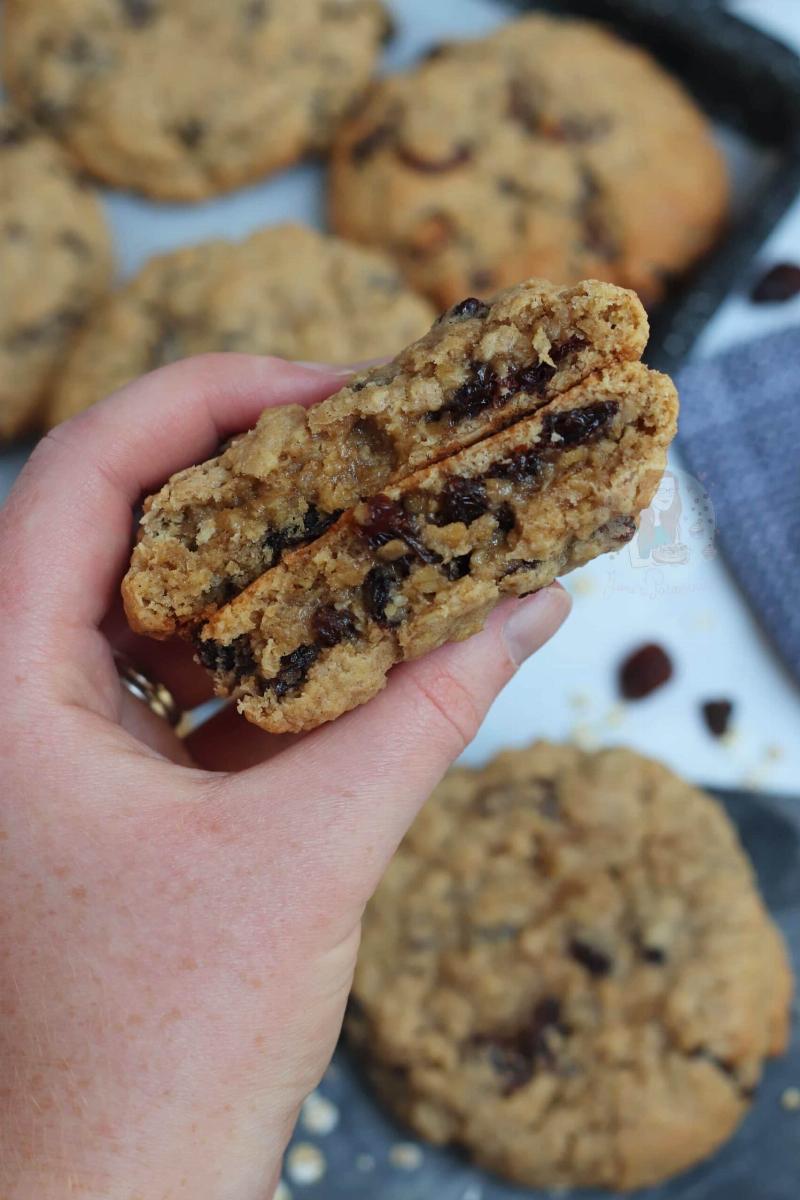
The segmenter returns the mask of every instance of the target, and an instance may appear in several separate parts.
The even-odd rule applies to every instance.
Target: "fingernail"
[[[338,366],[331,364],[298,360],[293,364],[310,371],[340,377],[346,377],[351,375],[355,372],[351,366]]]
[[[509,655],[517,668],[547,641],[557,630],[566,618],[571,608],[571,599],[561,586],[556,584],[520,601],[508,618],[503,628],[503,635]]]

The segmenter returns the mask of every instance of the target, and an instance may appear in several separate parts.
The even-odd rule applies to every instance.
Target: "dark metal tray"
[[[418,1164],[404,1167],[392,1163],[392,1149],[409,1141],[409,1135],[383,1113],[344,1050],[340,1049],[320,1091],[338,1106],[340,1117],[337,1129],[326,1137],[317,1137],[300,1127],[294,1141],[315,1143],[325,1156],[326,1171],[318,1183],[303,1186],[289,1185],[295,1200],[424,1200],[554,1200],[555,1193],[532,1192],[510,1186],[474,1168],[457,1154],[422,1147]],[[800,1023],[795,1005],[792,1043],[788,1055],[769,1065],[750,1114],[736,1135],[718,1155],[689,1173],[662,1186],[637,1193],[641,1200],[796,1200],[800,1194],[800,1112],[784,1108],[780,1099],[787,1088],[800,1086]],[[738,829],[757,872],[762,892],[789,944],[795,970],[800,972],[800,800],[734,792],[717,792]],[[609,1200],[608,1192],[558,1192],[560,1200]]]
[[[648,364],[672,372],[682,363],[703,329],[732,288],[746,280],[749,265],[800,190],[800,59],[790,48],[721,9],[716,0],[512,0],[519,9],[546,9],[562,15],[573,14],[607,23],[618,34],[645,47],[687,86],[721,131],[732,130],[764,155],[758,179],[736,208],[728,233],[715,250],[690,274],[675,282],[667,299],[651,314],[652,336],[647,353]]]

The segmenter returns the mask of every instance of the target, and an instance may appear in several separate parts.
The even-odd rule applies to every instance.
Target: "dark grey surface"
[[[719,542],[728,563],[761,623],[800,682],[800,611],[796,591],[800,575],[800,471],[798,452],[800,445],[800,327],[760,339],[683,370],[677,380],[681,395],[680,444],[689,466],[707,492],[714,507]]]
[[[524,1196],[544,1200],[556,1194],[514,1188],[469,1166],[459,1155],[423,1147],[420,1166],[404,1170],[390,1163],[391,1148],[410,1139],[407,1133],[385,1116],[362,1081],[357,1068],[341,1049],[320,1090],[338,1106],[341,1120],[333,1134],[318,1138],[300,1128],[295,1140],[314,1142],[324,1152],[327,1168],[319,1183],[302,1186],[290,1183],[294,1197],[310,1200],[516,1200]],[[668,1184],[636,1193],[643,1200],[797,1200],[800,1195],[800,1112],[788,1112],[781,1104],[782,1093],[791,1086],[800,1087],[800,1029],[795,1005],[792,1045],[786,1057],[769,1065],[751,1113],[735,1137],[715,1158]],[[732,792],[717,792],[735,822],[756,869],[763,893],[790,946],[795,970],[800,970],[800,800]],[[558,1192],[564,1200],[608,1200],[609,1192]]]

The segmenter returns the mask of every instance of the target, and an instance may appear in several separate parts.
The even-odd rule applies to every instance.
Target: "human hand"
[[[343,372],[241,356],[208,356],[164,368],[54,431],[38,445],[0,516],[0,654],[6,670],[0,705],[0,1197],[4,1200],[48,1200],[68,1196],[138,1199],[247,1200],[271,1196],[298,1108],[327,1065],[338,1034],[356,955],[361,913],[399,840],[445,769],[475,733],[488,706],[519,663],[551,636],[567,614],[569,599],[558,586],[498,608],[480,635],[393,670],[387,689],[370,704],[302,738],[272,738],[227,710],[184,741],[120,687],[112,651],[120,648],[189,707],[208,695],[208,683],[187,648],[139,640],[124,626],[117,590],[130,550],[132,506],[176,470],[210,455],[220,440],[252,424],[265,404],[317,402],[341,385]]]

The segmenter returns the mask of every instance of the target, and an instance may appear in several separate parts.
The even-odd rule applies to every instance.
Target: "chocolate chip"
[[[384,494],[378,494],[367,503],[367,515],[364,521],[359,523],[363,534],[371,549],[378,549],[394,540],[402,540],[423,562],[432,564],[441,562],[441,556],[427,547],[417,534],[411,519],[400,502],[392,500]]]
[[[529,82],[517,77],[510,82],[507,109],[509,117],[516,121],[530,134],[538,134],[540,130],[541,115],[539,105],[533,95]]]
[[[332,647],[346,640],[354,640],[359,634],[354,616],[351,611],[338,609],[333,605],[324,605],[317,609],[312,618],[312,625],[318,644],[326,648]]]
[[[586,347],[586,339],[581,335],[574,335],[562,343],[552,346],[550,356],[557,365],[561,365],[566,359]]]
[[[507,534],[515,528],[516,524],[516,515],[512,506],[507,502],[503,502],[496,510],[494,514],[498,527],[502,533]]]
[[[464,165],[472,159],[472,147],[465,142],[454,147],[452,151],[444,157],[437,159],[423,158],[416,152],[401,144],[396,149],[397,157],[403,164],[416,172],[430,174],[446,173]]]
[[[29,132],[28,128],[22,120],[14,118],[7,114],[3,114],[3,118],[0,122],[0,146],[13,146],[20,145],[28,140]]]
[[[776,265],[769,269],[755,285],[751,292],[751,300],[756,304],[769,303],[783,303],[796,297],[800,292],[800,265],[785,262]]]
[[[89,40],[84,34],[76,33],[70,40],[66,48],[66,56],[70,62],[78,64],[84,64],[91,61],[94,56],[94,48]]]
[[[303,518],[303,530],[296,529],[270,530],[264,537],[262,545],[272,551],[272,563],[276,560],[285,550],[320,537],[340,516],[340,512],[329,513],[321,512],[313,505],[309,505]]]
[[[242,18],[246,27],[251,28],[255,28],[263,23],[267,18],[269,9],[267,0],[247,0],[242,11]]]
[[[396,131],[396,124],[392,121],[386,121],[377,125],[353,144],[350,152],[352,161],[357,165],[361,165],[368,161],[380,149],[392,140]]]
[[[518,368],[508,373],[503,381],[504,385],[512,394],[522,392],[531,395],[540,395],[556,373],[556,367],[544,360],[538,363]]]
[[[665,650],[655,642],[644,645],[629,655],[622,663],[619,670],[619,685],[621,693],[626,699],[635,700],[645,698],[669,681],[673,673],[673,665]]]
[[[611,422],[620,408],[616,401],[604,401],[577,409],[545,414],[540,445],[546,446],[556,440],[561,447],[572,447],[587,443],[601,433]]]
[[[429,48],[422,56],[421,61],[424,62],[439,60],[447,55],[451,51],[452,47],[449,43],[436,43]]]
[[[468,575],[470,568],[471,552],[455,558],[441,568],[448,579],[454,582]]]
[[[528,447],[522,447],[495,463],[487,472],[487,477],[505,479],[518,483],[528,483],[537,479],[541,472],[543,465],[543,461],[539,454]]]
[[[469,525],[485,513],[488,509],[488,499],[485,486],[480,479],[467,478],[459,476],[451,476],[442,489],[435,523],[440,526],[444,526],[459,522]]]
[[[494,368],[488,363],[473,362],[470,366],[470,374],[467,380],[454,391],[449,401],[437,411],[430,414],[430,420],[440,420],[445,417],[452,423],[475,417],[487,408],[495,404],[500,396],[500,382]]]
[[[393,627],[401,623],[402,616],[398,613],[391,617],[387,616],[387,609],[396,591],[398,583],[407,576],[409,569],[407,560],[401,559],[389,564],[380,564],[373,567],[367,575],[362,585],[362,596],[367,613],[375,622],[383,627]]]
[[[568,1036],[569,1030],[562,1020],[562,1005],[556,997],[547,996],[537,1003],[528,1023],[515,1034],[495,1036],[480,1040],[488,1049],[489,1060],[493,1068],[503,1081],[503,1095],[510,1095],[529,1082],[538,1068],[555,1069],[559,1062],[553,1045],[554,1035],[562,1037]]]
[[[641,957],[648,963],[652,965],[662,966],[666,964],[667,960],[667,955],[664,949],[656,946],[650,946],[644,945],[641,950]]]
[[[452,320],[464,318],[465,319],[478,318],[483,319],[487,317],[490,311],[490,306],[484,302],[474,297],[469,297],[451,308],[445,316]]]
[[[320,647],[313,644],[302,644],[295,650],[288,654],[281,657],[278,674],[264,683],[264,692],[271,690],[279,700],[303,684],[311,667],[320,654]]]
[[[65,123],[69,114],[66,106],[51,98],[41,97],[34,105],[31,111],[31,115],[36,123],[48,129],[57,129]]]
[[[58,238],[59,243],[69,250],[79,259],[84,260],[90,257],[90,248],[88,243],[82,236],[71,230],[64,230],[59,233]]]
[[[731,701],[723,699],[704,702],[701,709],[703,717],[707,727],[712,735],[719,738],[725,735],[728,730],[733,711],[733,705]]]
[[[608,214],[604,206],[604,193],[597,177],[589,168],[584,166],[581,173],[582,183],[582,194],[578,204],[577,215],[583,227],[583,247],[592,254],[609,261],[618,258],[622,250],[609,222]]]
[[[601,949],[581,938],[573,938],[569,945],[569,952],[572,958],[587,970],[593,976],[599,978],[608,976],[613,968],[613,960]]]
[[[503,577],[538,569],[541,565],[541,560],[530,560],[516,559],[509,562],[503,574]]]
[[[206,127],[204,123],[196,118],[188,118],[176,126],[174,130],[175,134],[185,147],[190,150],[194,150],[200,145],[206,134]]]
[[[135,28],[143,27],[152,21],[158,13],[158,0],[118,0],[128,23]]]
[[[227,644],[211,639],[203,640],[198,638],[195,643],[199,661],[208,670],[214,673],[233,674],[237,681],[256,674],[258,669],[249,638],[244,634]]]
[[[305,539],[312,540],[321,536],[341,515],[340,510],[332,513],[321,512],[311,503],[304,516],[304,531]]]

